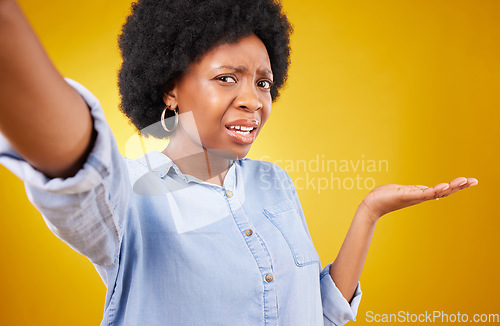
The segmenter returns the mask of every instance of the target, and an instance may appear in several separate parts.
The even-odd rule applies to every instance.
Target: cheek
[[[213,120],[217,118],[217,116],[221,114],[221,110],[223,106],[223,94],[219,94],[213,89],[212,85],[208,84],[202,83],[195,89],[193,89],[189,96],[191,97],[189,100],[190,108],[193,112],[193,113],[197,118],[201,119],[200,123],[204,122],[203,120]]]
[[[269,118],[272,110],[271,111],[272,107],[270,103],[267,107],[267,109],[263,110],[262,112],[261,121],[263,125]]]
[[[186,118],[180,121],[184,125],[186,130],[190,131],[195,129],[199,131],[199,134],[205,134],[214,128],[220,119],[223,113],[220,108],[221,106],[220,96],[214,93],[208,85],[198,84],[197,87],[192,87],[186,92],[182,93],[182,101],[179,101],[179,105],[182,112],[186,113]]]

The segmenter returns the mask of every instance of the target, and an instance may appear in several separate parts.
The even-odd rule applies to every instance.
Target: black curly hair
[[[290,60],[290,50],[289,39],[292,28],[282,9],[281,4],[275,0],[139,0],[132,4],[131,12],[122,28],[122,32],[118,39],[123,61],[118,77],[118,84],[121,95],[121,110],[144,135],[164,138],[169,135],[160,128],[146,128],[158,122],[165,105],[162,98],[164,93],[172,87],[175,80],[181,77],[190,63],[196,61],[215,46],[224,43],[233,43],[245,36],[255,34],[262,40],[267,49],[273,73],[274,84],[271,89],[271,95],[274,102],[279,95],[279,91],[286,82]],[[174,114],[168,109],[168,114]]]

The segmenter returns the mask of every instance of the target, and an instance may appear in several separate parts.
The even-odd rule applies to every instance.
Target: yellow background
[[[341,179],[370,178],[378,185],[389,183],[432,185],[462,176],[479,178],[479,185],[446,198],[391,213],[379,222],[361,280],[364,293],[356,324],[366,325],[366,311],[382,314],[403,311],[417,314],[436,310],[448,313],[500,313],[499,244],[498,184],[500,180],[497,166],[500,156],[498,151],[500,104],[500,0],[329,1],[284,0],[284,6],[296,30],[292,38],[292,63],[288,85],[275,105],[269,122],[248,157],[273,161],[310,162],[318,159],[369,164],[369,160],[386,160],[388,168],[375,171],[337,171],[333,176]],[[0,165],[0,261],[0,324],[5,325],[99,325],[102,315],[106,289],[89,260],[73,251],[50,233],[39,214],[26,199],[23,183]],[[121,151],[125,155],[125,144],[135,131],[117,109],[119,101],[115,77],[121,61],[115,40],[129,9],[129,1],[46,1],[22,0],[21,4],[52,59],[63,74],[84,84],[100,99]],[[357,206],[370,189],[328,184],[328,189],[319,191],[301,182],[299,193],[313,239],[324,265],[334,259]],[[331,172],[317,172],[310,166],[305,170],[297,167],[288,171],[296,182],[302,178],[332,178]]]

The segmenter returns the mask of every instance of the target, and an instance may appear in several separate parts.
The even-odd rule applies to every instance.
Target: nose
[[[253,81],[248,83],[246,83],[240,87],[240,91],[235,101],[235,104],[238,108],[253,112],[262,109],[263,104],[259,96],[258,90],[256,85],[253,85]]]

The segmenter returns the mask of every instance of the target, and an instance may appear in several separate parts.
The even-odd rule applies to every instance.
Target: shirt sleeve
[[[63,241],[78,252],[86,256],[95,264],[99,266],[110,266],[116,263],[121,242],[123,221],[125,217],[131,190],[126,163],[119,151],[110,128],[107,123],[99,101],[86,88],[74,81],[67,79],[65,80],[81,95],[88,105],[93,121],[93,125],[97,135],[94,145],[84,165],[73,177],[65,178],[49,178],[26,162],[10,145],[4,136],[0,133],[0,163],[21,179],[24,183],[28,199],[41,213],[50,230]]]
[[[325,326],[334,325],[338,326],[343,325],[350,320],[355,320],[362,294],[360,287],[360,283],[358,282],[354,295],[350,302],[345,299],[340,291],[336,286],[330,275],[330,270],[332,263],[330,263],[324,268],[320,274],[320,279],[321,295],[323,308],[324,324]]]
[[[336,286],[330,274],[330,270],[332,263],[329,263],[320,273],[320,286],[323,310],[324,324],[326,326],[336,325],[337,326],[343,325],[349,321],[355,319],[362,294],[360,287],[360,283],[358,282],[355,292],[349,304],[340,291]],[[293,182],[286,172],[280,168],[285,175],[288,183],[287,187],[291,192],[292,200],[301,217],[305,229],[310,238],[310,235],[302,208]]]

